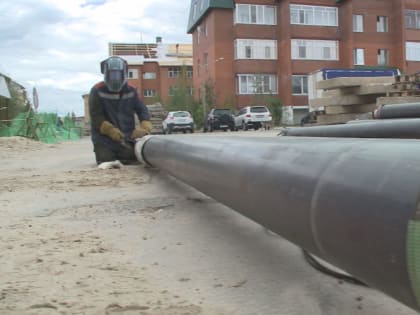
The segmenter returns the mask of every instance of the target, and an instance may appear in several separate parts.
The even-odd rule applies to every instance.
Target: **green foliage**
[[[198,102],[193,102],[193,103],[190,109],[190,112],[193,117],[195,125],[199,127],[200,127],[203,125],[204,117],[204,113],[202,104]]]
[[[255,94],[253,98],[253,105],[264,105],[268,107],[272,115],[273,123],[274,126],[278,126],[281,124],[282,112],[282,105],[281,100],[273,95],[261,94]]]
[[[276,97],[271,96],[267,101],[267,103],[266,103],[272,115],[273,123],[274,126],[279,126],[281,122],[282,114],[282,104],[280,100]]]
[[[205,82],[204,87],[206,110],[208,113],[211,108],[216,107],[217,94],[216,93],[215,83],[213,79],[210,78]]]
[[[184,110],[191,111],[193,106],[193,97],[191,91],[192,91],[191,80],[187,76],[187,66],[182,66],[181,69],[181,73],[178,77],[175,84],[172,88],[172,94],[169,98],[167,106],[168,111],[173,111]]]

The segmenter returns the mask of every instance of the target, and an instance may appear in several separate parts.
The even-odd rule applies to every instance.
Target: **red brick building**
[[[192,44],[163,44],[161,38],[157,36],[156,43],[142,44],[119,43],[109,43],[109,56],[115,55],[120,56],[128,62],[128,78],[129,83],[137,87],[140,95],[145,104],[151,104],[158,101],[166,105],[169,98],[172,94],[177,82],[178,77],[182,71],[186,71],[186,76],[191,82],[191,94],[192,92]]]
[[[194,86],[195,96],[198,100],[206,80],[214,80],[218,106],[224,106],[233,100],[237,108],[254,104],[257,95],[277,96],[285,106],[294,106],[295,122],[307,111],[308,99],[307,77],[310,73],[323,68],[350,68],[372,66],[397,67],[404,73],[409,74],[420,71],[420,0],[414,0],[270,0],[192,0],[187,31],[192,34],[193,44]]]

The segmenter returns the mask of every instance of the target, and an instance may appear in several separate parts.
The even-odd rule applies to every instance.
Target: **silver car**
[[[250,128],[257,130],[262,127],[267,128],[265,129],[270,129],[271,125],[272,117],[271,113],[266,106],[260,105],[262,106],[249,106],[241,108],[235,117],[235,126],[238,130],[240,128],[244,130],[248,130]]]
[[[171,134],[172,132],[181,131],[184,133],[188,131],[192,133],[194,132],[194,122],[191,114],[187,111],[172,111],[167,114],[166,118],[162,121],[162,130],[163,134]]]

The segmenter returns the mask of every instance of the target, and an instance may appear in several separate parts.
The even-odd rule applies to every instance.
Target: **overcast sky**
[[[84,114],[82,95],[87,93],[94,84],[102,79],[99,65],[100,61],[108,57],[108,42],[147,43],[154,43],[157,36],[161,36],[164,43],[191,43],[191,35],[186,34],[190,0],[16,0],[10,1],[0,0],[0,72],[11,77],[15,81],[24,86],[31,99],[33,86],[37,89],[39,97],[39,111],[57,113],[61,116],[73,111],[78,115]]]

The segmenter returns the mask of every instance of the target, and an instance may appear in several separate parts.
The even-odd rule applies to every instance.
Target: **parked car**
[[[234,116],[231,110],[232,109],[225,109],[213,108],[215,109],[211,109],[211,110],[207,116],[204,126],[204,132],[210,131],[211,132],[215,130],[220,130],[227,131],[229,128],[231,131],[235,131]]]
[[[185,133],[188,131],[192,133],[194,132],[194,123],[193,119],[191,115],[188,111],[172,111],[167,114],[166,118],[162,121],[162,128],[163,134],[171,134],[172,132],[181,131]]]
[[[272,121],[272,116],[270,112],[266,106],[248,106],[240,109],[240,110],[234,118],[235,124],[235,128],[238,129],[240,128],[244,130],[248,130],[250,128],[257,130],[262,127],[269,129]]]

